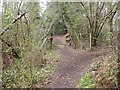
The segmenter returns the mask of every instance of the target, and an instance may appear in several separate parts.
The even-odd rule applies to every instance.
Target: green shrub
[[[80,81],[80,87],[85,88],[95,88],[95,84],[93,82],[91,75],[88,73],[86,73]]]

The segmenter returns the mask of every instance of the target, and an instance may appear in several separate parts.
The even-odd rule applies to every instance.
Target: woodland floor
[[[65,43],[64,36],[55,36],[54,39],[54,41],[57,45],[57,47],[61,54],[61,56],[60,60],[59,60],[57,65],[56,66],[54,74],[53,72],[51,83],[46,87],[53,88],[75,88],[77,86],[78,82],[86,70],[88,67],[89,69],[89,67],[93,60],[94,59],[100,56],[105,55],[109,52],[110,52],[111,49],[107,47],[100,47],[95,50],[91,52],[87,50],[75,50],[65,45]]]

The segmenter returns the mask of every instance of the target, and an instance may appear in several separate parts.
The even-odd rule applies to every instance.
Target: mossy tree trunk
[[[63,16],[64,22],[70,35],[71,41],[72,39],[71,43],[75,44],[74,45],[75,50],[76,48],[80,48],[80,40],[79,35],[76,31],[74,27],[73,29],[73,24],[72,24],[67,12],[66,13],[66,9],[64,5],[63,6],[62,8],[63,12]]]
[[[66,21],[66,18],[65,20],[65,24],[69,32],[73,43],[74,43],[74,47],[75,49],[80,47],[80,43],[79,36],[75,30],[70,23],[71,22]]]

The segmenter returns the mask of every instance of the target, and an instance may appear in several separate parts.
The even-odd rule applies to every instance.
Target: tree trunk
[[[120,9],[118,12],[118,61],[117,59],[118,67],[118,73],[117,78],[118,82],[118,86],[120,89]]]
[[[118,2],[118,39],[117,37],[118,45],[118,61],[117,59],[118,67],[118,72],[117,76],[118,84],[118,88],[120,88],[120,2]]]
[[[65,18],[67,17],[63,16],[64,17],[64,21],[69,33],[70,33],[70,36],[72,37],[70,37],[74,45],[74,47],[75,49],[80,47],[80,41],[79,36],[75,30],[72,26],[70,20],[69,20]]]
[[[91,47],[93,47],[97,45],[97,41],[98,35],[97,37],[95,33],[92,33],[91,36]]]
[[[50,35],[50,39],[49,40],[50,44],[49,48],[52,49],[53,44],[52,46],[53,42],[53,33],[51,31]]]
[[[91,46],[93,47],[97,45],[97,40],[96,39],[92,39],[92,45]]]

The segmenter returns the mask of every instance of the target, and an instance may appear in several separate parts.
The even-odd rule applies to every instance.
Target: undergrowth
[[[39,66],[40,62],[38,61],[31,62],[30,58],[19,59],[15,59],[11,66],[8,68],[3,70],[2,77],[3,88],[26,88],[35,87],[33,88],[38,87],[42,87],[47,84],[51,82],[49,81],[48,83],[48,78],[50,78],[52,73],[53,73],[55,65],[55,64],[58,60],[59,59],[59,55],[57,51],[56,50],[52,50],[47,52],[44,58],[46,59],[46,63],[43,67]],[[37,66],[32,63],[36,62],[38,63]],[[32,52],[33,55],[30,57],[34,56],[34,52],[33,54]],[[35,60],[37,60],[36,58]],[[40,57],[39,58],[40,60]]]
[[[79,82],[78,87],[85,88],[116,88],[117,86],[117,81],[116,77],[117,73],[117,65],[116,61],[117,59],[117,55],[113,52],[106,56],[100,56],[94,60],[92,64],[91,65],[91,66],[88,70],[84,75],[80,81]]]

